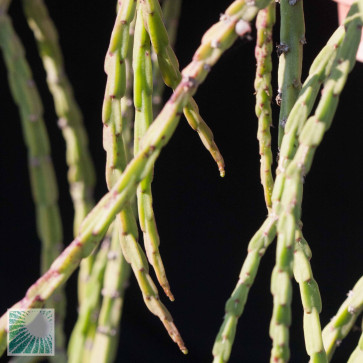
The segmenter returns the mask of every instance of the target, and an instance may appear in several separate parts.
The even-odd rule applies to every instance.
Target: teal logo
[[[8,356],[54,356],[54,309],[34,309],[22,310],[8,309],[8,347],[7,352]]]

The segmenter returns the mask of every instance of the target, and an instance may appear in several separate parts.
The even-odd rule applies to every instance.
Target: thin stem
[[[123,256],[120,245],[120,241],[125,237],[122,230],[120,220],[117,220],[111,244],[111,249],[108,255],[108,261],[103,283],[102,294],[103,298],[96,331],[93,344],[88,361],[92,363],[110,363],[114,362],[115,357],[117,350],[119,333],[118,335],[123,305],[124,293],[127,286],[130,273],[129,265]]]
[[[108,77],[107,81],[103,112],[104,135],[103,144],[107,154],[106,177],[108,188],[112,188],[126,166],[126,155],[122,135],[122,119],[121,100],[126,91],[125,60],[128,54],[129,32],[129,27],[135,16],[136,2],[132,0],[128,0],[121,3],[112,34],[105,62],[105,70]],[[171,337],[179,346],[184,353],[188,352],[168,310],[160,301],[157,289],[149,274],[149,268],[144,253],[138,243],[138,233],[135,218],[129,201],[117,218],[117,222],[123,232],[123,237],[120,241],[123,254],[126,260],[131,266],[138,282],[147,307],[153,314],[159,317]],[[141,67],[150,67],[145,73],[149,78],[145,87],[151,87],[151,90],[147,90],[147,95],[143,94],[142,97],[147,96],[149,100],[148,105],[134,105],[142,107],[143,117],[152,118],[151,100],[152,80],[150,45],[148,48],[148,55]],[[134,47],[139,48],[143,43],[147,48],[148,40],[147,33],[144,29],[140,11],[137,12]],[[140,93],[140,86],[136,81],[145,82],[145,79],[139,79],[140,70],[136,68],[134,63],[135,80],[134,88]],[[141,127],[146,127],[138,122],[135,126],[135,133],[139,132]],[[136,107],[136,119],[141,116],[137,114],[141,110]],[[150,170],[145,177],[149,177],[153,171]],[[141,217],[140,221],[144,222],[146,218]],[[157,272],[160,266],[155,264]],[[137,95],[141,96],[142,92]],[[165,288],[169,287],[164,284]]]
[[[290,279],[291,273],[291,265],[293,261],[294,231],[300,218],[303,187],[303,179],[310,169],[316,149],[321,143],[324,133],[329,129],[339,100],[339,96],[345,84],[347,76],[355,63],[355,56],[359,44],[361,25],[360,18],[352,16],[345,22],[346,34],[333,65],[332,70],[324,84],[323,94],[320,100],[314,115],[310,117],[304,126],[299,137],[299,146],[293,159],[286,170],[284,188],[281,200],[282,211],[277,228],[278,234],[276,263],[271,282],[271,289],[274,295],[274,311],[269,333],[273,339],[273,347],[271,355],[271,361],[284,362],[289,359],[288,336],[290,317],[291,283]],[[358,12],[356,4],[352,4],[351,15]],[[307,346],[308,352],[311,347]]]
[[[135,39],[133,57],[134,81],[135,128],[134,145],[134,153],[137,154],[140,149],[140,141],[153,121],[152,103],[153,81],[151,58],[150,39],[143,22],[141,7],[139,7],[137,15],[135,34]],[[153,169],[148,176],[141,182],[137,190],[138,208],[139,222],[143,234],[146,253],[149,263],[153,266],[158,280],[164,291],[171,301],[174,301],[166,275],[163,263],[160,255],[159,248],[160,241],[158,233],[153,209],[151,185],[153,177]]]
[[[46,73],[48,86],[53,98],[58,119],[58,124],[61,129],[66,145],[66,159],[68,166],[68,180],[75,213],[73,228],[75,237],[78,232],[80,224],[94,205],[93,192],[95,181],[95,172],[88,146],[88,138],[83,123],[81,112],[73,94],[73,90],[65,72],[63,59],[56,28],[48,13],[46,6],[42,0],[22,0],[23,6],[29,26],[33,32]],[[90,275],[94,256],[90,257],[82,261],[79,275],[78,294],[80,306],[84,298],[84,288]]]
[[[247,25],[256,15],[258,10],[265,7],[270,2],[266,0],[256,0],[254,4],[236,0],[226,11],[228,21],[224,20],[220,21],[207,31],[190,64],[182,71],[183,79],[157,118],[148,130],[142,141],[142,149],[129,164],[113,187],[99,202],[88,215],[81,225],[78,236],[62,253],[53,263],[47,272],[36,281],[28,290],[24,298],[14,305],[14,307],[29,308],[42,306],[46,300],[52,295],[55,289],[63,284],[77,267],[81,259],[89,255],[98,244],[117,214],[123,209],[134,195],[138,185],[150,172],[161,150],[170,139],[179,121],[182,109],[207,76],[211,68],[221,56],[233,43],[237,37],[235,29],[237,23],[242,24],[246,32],[251,28]],[[4,351],[6,344],[6,331],[7,313],[0,318],[0,355]]]
[[[143,14],[148,33],[149,33],[153,48],[157,56],[159,68],[165,84],[175,90],[182,79],[177,58],[170,44],[167,31],[163,22],[163,13],[157,0],[142,0],[141,4],[143,8]],[[222,178],[225,174],[223,158],[214,140],[213,134],[211,130],[200,115],[198,107],[193,98],[186,105],[183,110],[185,116],[189,124],[193,130],[197,131],[204,145],[216,162]]]
[[[329,361],[331,360],[336,348],[340,345],[342,341],[348,334],[354,325],[358,317],[363,311],[363,277],[361,277],[350,292],[349,290],[347,299],[343,303],[336,314],[326,326],[323,330],[323,342]]]
[[[250,241],[248,245],[248,254],[243,264],[236,287],[227,301],[225,307],[225,314],[222,326],[221,326],[213,347],[214,363],[220,363],[227,362],[230,356],[239,317],[242,315],[249,291],[254,282],[255,277],[258,271],[259,263],[265,252],[276,236],[276,217],[270,216],[265,221]]]
[[[108,235],[104,240],[95,258],[92,270],[92,273],[86,286],[85,293],[85,299],[79,309],[78,318],[70,338],[68,349],[69,362],[73,363],[81,362],[84,354],[84,350],[90,343],[87,339],[91,328],[92,322],[96,320],[97,322],[97,313],[101,298],[102,283],[107,261],[107,257],[110,250],[110,238]]]
[[[302,237],[301,229],[297,229],[295,233],[295,242],[294,259],[293,272],[295,279],[299,284],[300,290],[300,294],[304,312],[304,335],[307,352],[310,357],[310,362],[322,363],[327,362],[327,357],[323,345],[321,327],[319,315],[321,313],[322,305],[321,298],[318,285],[314,278],[310,264],[311,252],[306,240]]]
[[[303,52],[303,45],[306,43],[305,38],[305,31],[303,5],[303,0],[280,0],[280,13],[281,17],[280,38],[280,43],[278,46],[279,61],[278,78],[278,90],[277,103],[281,105],[278,130],[279,130],[278,144],[280,148],[282,139],[284,126],[291,110],[298,96],[301,86],[301,76]]]
[[[308,78],[305,82],[298,99],[288,119],[285,130],[281,152],[280,161],[280,172],[277,177],[273,192],[275,197],[274,204],[274,208],[278,211],[280,198],[282,193],[284,182],[284,176],[282,166],[286,167],[293,157],[296,147],[290,150],[287,146],[297,143],[297,136],[300,132],[315,102],[321,84],[330,72],[332,65],[331,59],[334,59],[337,51],[344,36],[344,28],[340,27],[333,35],[326,45],[318,55],[311,66]],[[226,313],[223,325],[220,329],[213,351],[215,356],[215,362],[227,362],[229,358],[234,338],[234,333],[229,333],[229,331],[233,332],[238,321],[233,316],[233,310],[230,315]],[[253,247],[248,248],[249,253],[243,264],[242,270],[246,269],[250,264],[250,251]],[[306,243],[300,243],[299,246],[304,249],[306,256],[309,256],[309,249]],[[242,314],[245,300],[240,299],[239,304],[235,304]],[[233,320],[232,329],[228,328],[227,319],[228,317]],[[234,292],[227,303],[230,305],[235,301]],[[270,217],[277,219],[278,216],[270,213]],[[228,334],[223,332],[226,328]],[[227,339],[222,339],[224,335]],[[276,219],[274,224],[276,226]]]
[[[182,0],[164,0],[162,4],[162,10],[163,18],[166,30],[168,35],[170,45],[173,49],[176,39],[177,31],[181,9]],[[153,81],[153,111],[154,119],[159,114],[163,106],[163,93],[165,88],[165,84],[160,71],[158,62],[157,55],[153,49],[152,50]]]
[[[271,109],[272,93],[271,81],[272,63],[271,55],[273,47],[273,26],[275,22],[275,4],[273,1],[268,7],[259,11],[256,21],[257,35],[257,41],[255,50],[255,54],[257,65],[255,81],[256,99],[256,114],[258,118],[258,128],[257,137],[259,141],[259,150],[261,158],[260,176],[264,191],[265,201],[268,211],[270,211],[272,206],[271,196],[273,188],[274,182],[271,170],[272,161],[271,140],[270,128],[272,124],[272,113]]]
[[[363,333],[362,333],[359,340],[358,344],[354,351],[352,353],[347,363],[359,363],[363,361]],[[361,324],[361,328],[363,331],[363,324]],[[363,6],[361,9],[362,12],[363,8]]]
[[[50,154],[50,143],[43,117],[43,106],[29,66],[25,57],[25,52],[20,40],[14,30],[10,18],[6,13],[1,13],[0,18],[0,44],[8,74],[8,78],[11,92],[20,112],[24,139],[27,147],[29,169],[33,200],[35,205],[36,213],[37,233],[42,244],[41,259],[41,272],[45,273],[62,248],[62,226],[58,204],[58,188],[55,173]],[[66,361],[65,348],[64,349],[65,339],[63,328],[63,320],[65,313],[65,295],[62,289],[58,289],[56,295],[47,305],[54,308],[56,312],[55,321],[55,328],[57,339],[55,350],[59,361]]]

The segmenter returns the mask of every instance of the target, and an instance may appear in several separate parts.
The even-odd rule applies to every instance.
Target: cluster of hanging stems
[[[303,0],[280,0],[279,5],[269,0],[235,0],[205,34],[189,65],[181,71],[173,47],[182,0],[164,0],[161,7],[158,0],[124,0],[117,3],[117,14],[105,61],[107,80],[102,113],[104,148],[107,154],[106,180],[109,191],[96,205],[92,197],[95,177],[81,114],[65,72],[55,27],[42,0],[22,0],[24,11],[35,37],[66,144],[69,186],[74,205],[74,240],[61,253],[62,231],[55,174],[50,155],[50,144],[44,123],[42,104],[20,40],[15,32],[7,12],[11,0],[0,0],[0,46],[7,69],[10,88],[20,113],[25,143],[27,147],[33,199],[36,211],[38,235],[42,243],[41,276],[12,308],[25,309],[47,306],[56,309],[56,354],[51,361],[90,362],[112,362],[115,358],[124,292],[131,269],[135,275],[147,308],[160,319],[170,336],[185,354],[187,349],[167,309],[160,300],[157,288],[149,273],[149,263],[153,267],[158,282],[170,300],[174,300],[159,251],[159,239],[152,203],[153,167],[161,151],[173,134],[183,113],[217,164],[222,177],[225,173],[223,158],[216,145],[211,131],[201,116],[193,96],[216,62],[238,37],[242,37],[251,31],[251,23],[256,16],[257,40],[255,54],[257,65],[255,83],[259,149],[261,157],[261,176],[268,216],[249,243],[247,256],[243,263],[237,284],[225,306],[225,316],[213,348],[214,362],[227,362],[230,356],[238,320],[242,313],[261,259],[277,235],[276,263],[271,275],[271,292],[273,296],[273,312],[270,327],[272,343],[271,362],[287,362],[289,358],[289,330],[291,319],[292,278],[299,284],[303,310],[305,345],[311,362],[329,362],[337,346],[348,333],[363,309],[363,277],[358,281],[339,310],[322,332],[320,323],[321,297],[310,266],[311,251],[302,233],[301,210],[304,179],[311,167],[315,153],[331,123],[349,72],[353,69],[363,21],[363,0],[355,0],[343,25],[337,29],[311,65],[307,78],[301,83],[302,54],[305,41]],[[272,160],[270,127],[272,123],[271,106],[273,92],[271,85],[273,30],[277,5],[280,9],[280,31],[277,102],[280,106],[278,145],[279,157],[275,177],[271,171]],[[79,266],[79,313],[66,353],[63,326],[65,311],[65,296],[62,286]],[[7,342],[7,312],[0,319],[0,354],[4,352]],[[363,361],[363,335],[349,359],[350,363]],[[163,85],[172,88],[173,94],[162,108]],[[139,243],[137,221],[141,227],[146,254]]]

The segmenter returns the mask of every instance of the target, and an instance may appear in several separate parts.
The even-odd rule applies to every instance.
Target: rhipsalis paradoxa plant
[[[206,18],[213,5],[207,2],[196,4],[180,0],[124,0],[111,4],[85,2],[74,16],[81,32],[79,51],[68,52],[67,43],[62,44],[63,25],[52,20],[53,3],[48,11],[44,0],[24,0],[11,4],[11,0],[0,0],[0,46],[3,63],[2,94],[9,91],[20,116],[3,114],[3,131],[12,144],[24,145],[30,182],[17,180],[16,188],[31,191],[33,225],[40,243],[15,236],[3,259],[9,259],[31,242],[40,254],[40,277],[25,291],[16,291],[21,298],[0,316],[0,354],[21,355],[23,361],[42,361],[46,355],[51,362],[135,362],[141,359],[120,353],[129,343],[120,318],[130,319],[126,286],[136,283],[135,309],[143,306],[161,322],[170,337],[185,355],[193,331],[187,328],[188,314],[170,313],[165,301],[184,296],[195,302],[195,316],[222,317],[220,328],[190,322],[200,339],[205,333],[215,337],[214,345],[196,356],[194,352],[201,349],[190,343],[191,361],[233,362],[233,346],[245,348],[243,339],[235,339],[239,320],[248,303],[253,305],[255,297],[248,297],[267,249],[272,250],[275,242],[274,266],[258,273],[271,287],[262,291],[271,322],[265,325],[266,356],[246,353],[244,361],[282,363],[292,361],[329,362],[340,344],[350,331],[360,331],[355,348],[345,356],[349,363],[363,363],[363,340],[361,323],[363,308],[363,276],[352,286],[347,282],[348,296],[330,321],[326,321],[323,308],[329,304],[324,283],[319,282],[320,272],[311,261],[312,251],[321,242],[328,259],[332,249],[326,242],[313,241],[314,237],[302,220],[310,220],[303,203],[306,178],[314,164],[322,162],[316,154],[334,120],[343,90],[355,65],[363,24],[363,0],[353,0],[342,24],[325,39],[321,38],[321,48],[305,62],[306,34],[310,34],[310,13],[304,9],[304,0],[229,0],[223,12],[210,21],[187,64],[177,50],[190,43],[185,40],[191,8],[202,19]],[[206,148],[224,180],[234,179],[234,165],[229,165],[228,152],[222,157],[223,139],[237,157],[239,168],[246,163],[243,131],[235,144],[228,122],[250,123],[257,133],[260,174],[261,189],[257,182],[256,189],[264,201],[265,218],[250,239],[238,278],[223,311],[210,311],[211,296],[206,289],[214,248],[209,231],[189,243],[195,237],[188,232],[192,224],[198,224],[198,214],[212,214],[200,208],[182,212],[184,205],[170,202],[167,207],[171,220],[177,215],[183,226],[175,237],[186,244],[176,246],[168,234],[159,200],[168,201],[167,191],[160,194],[158,158],[176,151],[167,145],[181,123],[196,131],[202,144],[190,133],[181,140],[181,158],[188,158],[192,143],[197,143],[202,156]],[[99,66],[87,74],[88,88],[83,93],[102,94],[96,115],[91,116],[84,104],[76,101],[78,82],[72,82],[72,60],[78,57],[84,64],[98,52],[102,53],[104,62],[102,86],[95,80],[102,70]],[[233,58],[239,59],[240,55],[254,65],[254,83],[240,80],[237,69],[221,70]],[[227,116],[228,104],[223,100],[224,87],[240,91],[232,120],[213,116],[212,107],[220,107]],[[63,198],[69,192],[74,212],[72,241],[68,243],[67,215],[62,214]],[[198,296],[192,296],[190,283],[174,284],[173,276],[185,278],[194,262],[199,270],[192,281],[198,288]],[[150,344],[145,349],[147,356],[143,361],[175,361],[180,358],[165,355]],[[232,78],[222,76],[225,85],[214,91],[207,79],[210,72],[232,74]],[[62,136],[61,158],[53,147],[54,118]],[[78,299],[64,285],[78,268]],[[20,124],[23,140],[18,140],[5,128],[10,119]],[[18,17],[22,12],[29,28],[23,40],[17,33]],[[93,48],[92,37],[97,32],[109,41],[100,51]],[[224,280],[229,260],[219,254],[218,268],[213,267]],[[187,261],[169,261],[173,249],[186,251]],[[253,102],[245,101],[240,87],[242,83],[255,96]],[[67,182],[58,176],[67,168],[68,191],[58,190],[57,175],[61,186]],[[105,188],[103,197],[94,194],[96,175]],[[223,252],[232,246],[231,233],[223,233]],[[96,120],[96,135],[88,136],[89,117]],[[219,291],[220,284],[214,283],[212,296],[226,299]],[[246,173],[242,181],[233,182],[242,190],[251,174]],[[306,352],[293,350],[302,336]],[[227,208],[214,192],[210,202]],[[209,96],[207,102],[196,93],[200,87]],[[193,150],[188,165],[199,158],[198,151]],[[102,155],[102,172],[93,163]],[[296,301],[303,313],[296,312],[293,304],[294,292]],[[89,21],[94,32],[81,31]],[[87,17],[92,11],[97,18],[97,24]],[[34,323],[43,316],[44,329]],[[218,104],[213,105],[211,94],[219,96]],[[25,54],[32,46],[35,60]],[[52,160],[62,160],[66,165],[58,167]],[[55,315],[46,320],[46,307]],[[102,141],[105,156],[96,146]],[[10,154],[6,162],[18,164]],[[234,215],[246,206],[247,202],[234,210]],[[243,322],[244,330],[251,331],[251,326]],[[362,249],[357,247],[355,254],[362,256]],[[255,41],[255,53],[248,52]],[[325,4],[316,4],[323,13]],[[196,251],[203,247],[202,259]],[[255,115],[247,112],[248,107],[255,110]],[[170,186],[183,185],[170,180]],[[301,332],[300,336],[295,336],[297,325]],[[222,56],[224,61],[214,69]],[[162,336],[161,327],[154,328]],[[236,190],[229,191],[237,198]]]

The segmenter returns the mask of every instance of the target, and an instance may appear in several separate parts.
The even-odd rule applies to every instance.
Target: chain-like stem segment
[[[134,195],[138,185],[148,174],[152,169],[161,150],[169,141],[179,122],[182,110],[190,98],[196,91],[199,85],[204,81],[212,67],[226,50],[233,44],[237,37],[235,29],[238,22],[239,35],[250,30],[249,23],[256,15],[258,10],[267,6],[270,0],[257,0],[253,3],[237,0],[226,11],[229,20],[221,20],[208,30],[202,39],[202,43],[196,52],[192,61],[183,71],[183,79],[157,118],[149,128],[141,143],[140,153],[134,157],[114,186],[99,202],[89,214],[81,225],[78,236],[62,253],[53,263],[48,271],[35,282],[28,290],[24,298],[13,306],[19,308],[29,308],[42,306],[45,300],[51,296],[56,288],[62,285],[69,277],[79,264],[81,259],[89,255],[98,244],[119,211],[123,209]],[[7,313],[0,318],[0,354],[4,351],[6,344],[6,329]]]
[[[303,45],[306,43],[305,38],[305,30],[303,6],[303,0],[280,0],[280,13],[281,17],[280,38],[280,43],[277,47],[279,57],[278,80],[278,88],[277,103],[281,105],[279,120],[278,146],[280,147],[283,135],[284,126],[291,110],[298,96],[301,86],[301,78],[303,51]]]
[[[96,256],[94,261],[91,275],[86,285],[85,297],[86,297],[79,309],[78,319],[71,335],[68,347],[69,362],[72,363],[82,362],[83,351],[89,343],[86,340],[93,321],[97,319],[99,305],[101,298],[102,283],[111,242],[110,237],[106,237],[103,242]]]
[[[129,265],[123,256],[121,251],[120,242],[125,236],[119,218],[115,225],[110,252],[108,256],[109,260],[107,264],[102,291],[103,299],[101,308],[98,320],[98,324],[91,353],[87,362],[96,363],[102,362],[107,363],[115,362],[114,361],[117,350],[118,334],[123,304],[125,288],[127,287],[130,271]]]
[[[311,251],[299,228],[295,233],[295,244],[294,257],[293,272],[295,280],[299,283],[301,299],[304,311],[304,330],[305,344],[307,352],[310,357],[310,362],[321,363],[327,363],[327,359],[323,344],[320,320],[319,315],[321,313],[322,305],[320,293],[316,280],[314,279],[310,263]]]
[[[136,156],[140,149],[140,141],[153,121],[152,103],[153,81],[151,57],[150,39],[143,22],[141,7],[139,7],[137,14],[134,45],[133,59],[134,81],[135,128],[134,141],[134,152]],[[143,234],[146,253],[149,262],[153,266],[158,280],[170,300],[174,301],[166,275],[163,263],[160,255],[159,248],[160,241],[158,233],[153,209],[151,185],[153,177],[153,170],[140,184],[137,191],[139,223]]]
[[[284,189],[285,181],[285,176],[284,171],[289,164],[296,151],[297,138],[315,102],[322,81],[326,78],[330,71],[332,64],[332,60],[343,37],[345,31],[341,28],[336,31],[331,38],[328,43],[319,54],[313,63],[310,70],[309,75],[303,86],[298,99],[293,108],[287,120],[284,137],[282,141],[280,158],[276,181],[272,199],[274,203],[274,207],[277,213],[281,212],[280,200]],[[277,295],[277,291],[282,291],[282,284],[272,281],[272,291],[275,296],[275,301],[274,316],[271,323],[270,332],[272,338],[276,336],[273,354],[275,360],[284,359],[288,359],[287,336],[291,312],[288,307],[290,296],[286,294]],[[304,315],[306,321],[305,328],[306,333],[305,338],[307,343],[311,342],[309,335],[312,330],[317,333],[315,345],[306,345],[307,349],[309,355],[313,355],[320,358],[322,362],[326,361],[326,357],[318,338],[321,333],[320,323],[318,313],[320,309],[316,309],[313,315]],[[284,267],[287,271],[283,272],[281,266],[276,268],[273,276],[273,280],[277,280],[283,274],[285,278],[282,278],[286,288],[291,292],[291,284],[289,281],[291,273],[288,261]],[[277,247],[283,249],[283,253],[287,253],[288,258],[292,260],[291,250],[294,244],[293,237],[293,232],[289,230],[289,239],[281,241],[287,245],[284,249],[281,244]],[[311,290],[316,298],[314,301],[320,300],[320,295],[316,283],[314,283],[315,290]],[[294,219],[295,226],[300,218]],[[301,289],[303,305],[305,300]],[[280,331],[274,332],[275,326]],[[278,300],[281,298],[282,300],[281,305]],[[280,225],[281,230],[284,226]],[[300,257],[304,256],[300,253]]]
[[[265,221],[260,228],[252,238],[248,246],[248,254],[243,264],[237,284],[231,296],[227,301],[225,307],[225,313],[224,320],[216,339],[213,349],[214,363],[223,363],[228,361],[230,356],[239,317],[242,315],[249,291],[253,283],[258,270],[259,264],[267,248],[276,236],[276,217],[270,216]]]
[[[47,75],[47,82],[54,101],[56,113],[59,120],[58,123],[66,143],[66,159],[68,166],[68,178],[74,209],[74,235],[77,235],[80,224],[94,205],[93,192],[95,181],[95,172],[88,146],[88,138],[83,123],[81,112],[73,94],[73,90],[65,72],[62,54],[58,39],[57,31],[49,15],[43,0],[22,0],[23,6],[28,23],[34,34],[42,61]],[[84,289],[91,272],[93,255],[81,262],[78,289],[79,304],[81,305],[84,297]]]
[[[352,353],[347,363],[359,363],[363,361],[363,333],[362,333],[359,340],[358,344],[354,351]],[[362,319],[361,330],[363,330],[363,321]],[[361,13],[363,13],[363,7],[360,8]]]
[[[176,40],[179,18],[181,10],[182,0],[164,0],[162,4],[162,11],[164,23],[168,36],[170,45],[173,49]],[[157,55],[152,48],[152,56],[153,78],[153,111],[154,119],[159,114],[163,106],[163,93],[165,88],[165,84],[162,77],[159,67]]]
[[[132,92],[133,77],[132,64],[132,49],[134,33],[134,27],[135,19],[130,23],[129,36],[129,47],[125,61],[126,71],[126,88],[125,95],[121,100],[122,124],[122,137],[125,148],[126,161],[128,161],[132,158],[133,152],[133,139],[132,135],[133,121]],[[90,361],[94,353],[94,349],[95,339],[99,323],[102,325],[102,321],[98,319],[101,306],[100,301],[96,309],[94,310],[98,312],[92,314],[93,319],[89,322],[86,340],[84,347],[83,357],[83,361],[88,362]],[[122,265],[123,274],[119,277],[125,280],[120,286],[119,294],[123,296],[128,283],[127,281],[130,270],[129,264],[123,262],[124,260],[122,256],[121,259],[117,259]],[[113,314],[114,320],[107,323],[117,325],[117,322],[121,315]],[[104,285],[109,284],[108,279],[104,279]],[[106,300],[102,304],[108,304]]]
[[[8,78],[11,92],[20,113],[24,138],[28,153],[28,162],[33,200],[35,205],[36,214],[37,232],[42,244],[41,261],[41,270],[44,274],[62,249],[62,226],[58,204],[58,191],[56,178],[50,154],[50,144],[45,124],[43,118],[43,106],[29,66],[25,57],[25,53],[20,40],[14,30],[10,19],[6,13],[1,13],[0,18],[0,45],[8,73]],[[58,289],[57,293],[47,305],[55,309],[55,329],[57,336],[55,351],[59,362],[66,361],[65,348],[65,338],[63,330],[63,320],[65,313],[65,295],[63,289]]]
[[[332,70],[324,84],[323,94],[314,115],[308,119],[299,136],[299,146],[293,159],[286,170],[284,187],[281,202],[281,212],[277,228],[278,234],[276,263],[271,282],[271,289],[274,296],[274,310],[270,328],[270,334],[273,339],[273,346],[271,357],[271,362],[286,362],[289,358],[288,337],[291,318],[290,304],[292,288],[290,279],[291,275],[291,265],[293,261],[294,233],[296,226],[300,219],[303,188],[303,179],[310,169],[316,149],[320,144],[324,134],[330,126],[339,100],[339,96],[345,84],[347,76],[355,63],[355,57],[359,42],[361,25],[360,18],[354,16],[345,21],[346,34],[333,65]],[[356,4],[352,6],[351,14],[358,13]],[[311,291],[307,293],[312,296],[315,286],[311,286]],[[308,351],[311,351],[311,347],[307,346]],[[306,324],[312,324],[310,319]]]
[[[59,119],[59,124],[66,142],[67,152],[67,161],[69,169],[68,178],[75,211],[74,226],[74,234],[76,235],[79,229],[79,226],[94,204],[92,195],[95,182],[95,173],[94,168],[88,148],[88,138],[83,123],[81,112],[73,94],[73,90],[65,72],[63,58],[59,44],[57,31],[49,15],[43,0],[23,0],[23,5],[28,23],[34,34],[47,76],[47,80],[49,88],[53,96],[56,113]]]
[[[358,317],[363,311],[363,277],[361,277],[350,292],[349,290],[347,299],[343,303],[336,314],[326,326],[323,330],[323,342],[329,361],[331,360],[336,348],[339,346],[342,341],[348,334],[354,325]]]
[[[153,48],[157,56],[159,68],[165,84],[174,90],[183,78],[179,70],[179,64],[176,56],[170,44],[167,31],[163,22],[163,16],[158,0],[141,0],[140,2],[143,8],[143,14],[148,33],[149,33]],[[184,108],[183,112],[189,124],[193,130],[197,131],[204,145],[216,162],[222,177],[225,175],[224,162],[223,158],[214,140],[213,134],[211,130],[200,115],[198,107],[194,99],[191,99]]]
[[[272,205],[271,197],[274,181],[271,169],[273,158],[271,148],[271,137],[270,128],[272,124],[272,113],[271,109],[272,93],[271,79],[272,65],[271,55],[273,47],[273,28],[275,21],[275,3],[273,2],[266,8],[259,11],[256,21],[257,35],[257,39],[255,53],[257,64],[256,74],[254,86],[256,91],[256,114],[258,118],[258,129],[257,136],[259,143],[259,151],[261,158],[260,175],[261,181],[264,191],[265,203],[270,213]]]
[[[289,117],[285,130],[285,135],[283,139],[283,145],[287,146],[281,149],[283,157],[280,157],[280,165],[287,166],[294,154],[296,147],[288,153],[288,145],[295,145],[297,141],[297,136],[304,124],[315,102],[321,83],[330,72],[332,64],[331,58],[333,60],[344,36],[344,28],[340,27],[333,35],[326,45],[315,59],[310,69],[309,75],[301,91],[298,99]],[[235,324],[238,321],[232,316],[240,316],[232,309],[229,313],[226,308],[227,313],[224,318],[224,322],[220,330],[213,350],[215,357],[215,362],[227,362],[229,358],[231,348],[233,343]],[[227,303],[229,307],[235,303],[235,309],[242,313],[245,303],[245,299],[235,299],[235,292],[231,296]],[[257,252],[253,255],[250,251],[254,251],[254,244],[248,246],[249,253],[243,265],[242,270],[245,271],[250,265],[251,257],[260,258]],[[277,186],[274,187],[274,192],[281,191],[277,195],[281,196],[283,188],[284,174],[280,172],[277,176]],[[306,256],[311,256],[309,248],[306,242],[302,239],[299,244]],[[267,244],[261,244],[259,248],[266,247],[271,243],[274,236],[271,235],[271,241]],[[276,196],[274,203],[276,210],[278,210],[278,200]],[[274,228],[276,228],[276,218],[271,213],[270,218],[274,218]],[[233,324],[227,325],[227,319],[233,320]],[[282,188],[278,186],[282,184]],[[235,291],[237,290],[238,284]]]
[[[126,166],[126,158],[122,135],[122,125],[121,98],[125,95],[126,87],[125,61],[128,51],[129,27],[135,15],[136,4],[135,0],[129,0],[121,3],[114,29],[112,33],[110,43],[105,62],[105,70],[108,77],[103,112],[104,134],[104,147],[107,153],[106,176],[108,188],[112,188]],[[123,253],[126,260],[131,265],[138,282],[146,304],[150,311],[160,318],[172,339],[177,343],[183,352],[187,352],[182,339],[167,309],[160,301],[157,289],[149,274],[149,268],[144,253],[138,243],[138,233],[135,218],[129,202],[117,218],[124,237],[120,240]],[[144,41],[140,37],[143,26],[142,18],[136,21],[134,48],[141,46]],[[151,79],[146,86],[152,85],[152,74],[149,47],[149,70],[145,74],[151,75]],[[152,119],[152,109],[143,111]],[[134,67],[135,77],[141,72]],[[134,87],[140,90],[140,85],[135,82]],[[138,124],[135,128],[137,133],[137,128],[146,126]],[[152,101],[150,95],[149,100],[149,108]],[[136,117],[139,110],[136,106]],[[151,170],[146,177],[150,178]],[[145,37],[145,44],[149,40]],[[145,63],[141,66],[148,67]]]

